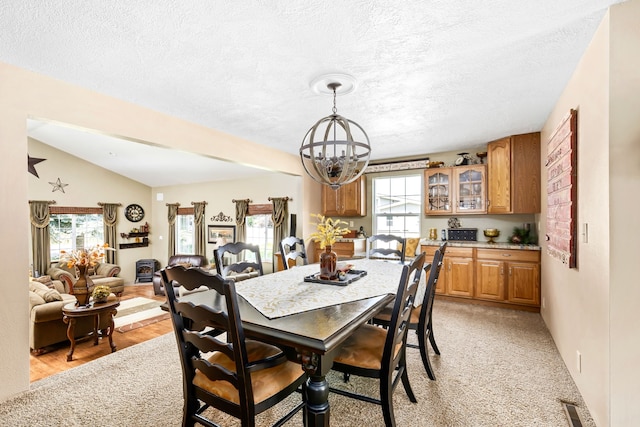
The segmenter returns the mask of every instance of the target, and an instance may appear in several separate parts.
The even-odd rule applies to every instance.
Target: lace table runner
[[[236,283],[236,291],[266,317],[271,319],[311,310],[386,294],[396,294],[402,270],[402,265],[395,263],[362,259],[347,262],[353,265],[353,269],[367,271],[367,275],[354,282],[344,286],[304,282],[304,277],[319,272],[319,264],[295,267],[291,269],[242,281]]]

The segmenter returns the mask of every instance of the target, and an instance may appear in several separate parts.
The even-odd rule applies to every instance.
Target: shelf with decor
[[[134,242],[122,243],[118,244],[120,249],[126,249],[131,248],[146,247],[149,245],[149,241],[148,237],[149,233],[149,227],[147,223],[144,225],[133,229],[128,233],[120,233],[120,237],[124,239],[135,239]]]

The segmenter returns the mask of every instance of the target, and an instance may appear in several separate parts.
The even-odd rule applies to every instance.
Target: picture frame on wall
[[[208,243],[213,244],[221,246],[227,243],[231,243],[235,242],[236,238],[236,225],[208,225],[207,235],[208,239]]]

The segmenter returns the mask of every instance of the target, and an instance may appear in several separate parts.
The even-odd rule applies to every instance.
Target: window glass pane
[[[104,227],[102,214],[51,214],[50,219],[50,255],[52,261],[58,261],[60,256],[60,251],[68,251],[84,249],[88,249],[99,244],[104,243]]]
[[[176,254],[194,254],[194,216],[189,214],[190,215],[177,215],[176,220]]]
[[[374,234],[392,234],[404,237],[419,237],[420,229],[422,181],[421,175],[413,175],[409,176],[373,178],[374,210]]]
[[[252,215],[246,217],[246,242],[259,246],[261,258],[263,262],[271,262],[273,254],[273,224],[270,214],[265,214],[263,215]]]

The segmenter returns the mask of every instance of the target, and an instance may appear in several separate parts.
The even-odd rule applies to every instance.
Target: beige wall
[[[0,193],[0,203],[3,207],[0,217],[0,234],[3,244],[0,250],[5,263],[12,267],[5,272],[0,287],[5,304],[0,313],[2,324],[11,326],[0,329],[0,357],[4,367],[0,372],[0,401],[29,388],[28,305],[26,286],[29,265],[28,176],[26,169],[27,144],[26,121],[30,118],[56,121],[117,136],[185,150],[227,160],[242,159],[245,164],[269,170],[295,175],[304,175],[297,156],[267,148],[267,147],[150,110],[5,64],[0,63],[0,138],[3,154],[0,160],[0,176],[4,184]],[[319,209],[319,187],[303,177],[302,215]]]
[[[640,357],[637,327],[638,278],[640,271],[635,243],[640,237],[640,231],[634,224],[633,215],[637,215],[639,202],[635,195],[639,190],[640,128],[638,119],[640,88],[637,71],[640,66],[640,34],[636,25],[640,18],[640,2],[636,0],[614,6],[604,19],[575,72],[542,130],[542,158],[546,157],[546,141],[562,118],[571,108],[578,109],[578,201],[577,269],[569,269],[542,251],[542,315],[570,372],[582,394],[597,425],[602,427],[634,425],[640,416],[638,406],[640,377],[635,363]],[[545,229],[546,198],[543,196],[542,233]],[[588,223],[588,241],[579,234]],[[582,354],[581,371],[577,367],[577,350]]]

